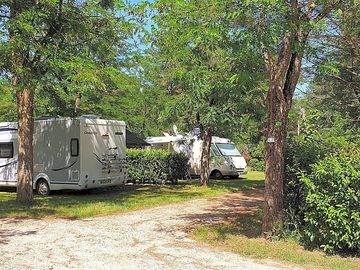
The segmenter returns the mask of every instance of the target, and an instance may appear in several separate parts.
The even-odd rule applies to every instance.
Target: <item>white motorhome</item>
[[[125,159],[126,141],[126,126],[124,122],[120,121],[100,119],[94,116],[85,116],[78,118],[53,118],[35,121],[33,143],[34,148],[33,157],[34,170],[33,187],[40,195],[48,195],[51,190],[62,190],[67,189],[78,190],[120,185],[126,181]],[[17,182],[18,138],[17,123],[0,123],[0,186],[16,186]]]
[[[234,143],[232,143],[229,139],[212,136],[210,168],[211,176],[219,179],[225,177],[237,177],[241,174],[245,174],[247,171],[247,165],[245,160],[237,149]],[[196,176],[200,175],[201,165],[202,140],[197,137],[190,134],[186,136],[179,135],[173,136],[166,134],[166,136],[160,137],[150,137],[145,140],[150,143],[153,149],[162,149],[172,151],[185,153],[189,158],[190,166],[190,174]]]

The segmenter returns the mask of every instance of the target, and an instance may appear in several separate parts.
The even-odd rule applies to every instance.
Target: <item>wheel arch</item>
[[[39,180],[43,179],[43,180],[47,181],[47,183],[51,191],[51,189],[50,180],[48,176],[44,173],[41,173],[37,175],[36,176],[34,179],[36,180],[33,182],[33,189],[36,189],[37,185],[39,181]]]
[[[215,173],[219,173],[219,176],[220,174],[223,178],[223,172],[222,174],[221,170],[217,169],[213,169],[210,174],[211,177],[213,177],[217,174]]]

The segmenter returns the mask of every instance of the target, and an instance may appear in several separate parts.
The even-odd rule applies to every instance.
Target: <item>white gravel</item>
[[[224,202],[231,201],[231,197],[236,195],[230,195],[226,200],[209,199],[196,200],[183,203],[164,206],[123,214],[80,220],[54,219],[27,219],[23,220],[11,219],[0,219],[0,269],[127,269],[142,270],[199,269],[203,270],[248,269],[264,270],[281,269],[295,269],[289,267],[267,263],[259,263],[242,257],[236,254],[219,250],[200,244],[189,238],[186,232],[190,227],[200,223],[212,222],[218,218],[214,211],[221,215]]]

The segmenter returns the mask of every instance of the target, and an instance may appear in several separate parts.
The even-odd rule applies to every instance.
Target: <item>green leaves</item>
[[[312,244],[318,245],[327,252],[331,252],[335,250],[348,251],[360,251],[360,200],[358,191],[360,190],[360,168],[359,164],[360,156],[360,152],[358,148],[342,150],[339,154],[330,155],[312,166],[312,172],[308,175],[304,175],[301,179],[305,186],[306,203],[304,212],[305,214],[305,224],[304,229],[305,233],[308,237],[308,241]]]
[[[184,179],[187,173],[187,168],[188,158],[184,154],[165,151],[163,150],[149,150],[129,149],[126,154],[127,158],[127,169],[130,181],[143,183],[147,182],[164,183],[167,181],[171,181],[172,183],[176,183],[180,179]]]
[[[158,12],[155,16],[156,27],[153,27],[154,41],[157,50],[155,55],[164,65],[160,79],[162,85],[167,88],[177,89],[171,94],[179,94],[179,99],[173,111],[178,119],[185,119],[186,129],[199,125],[210,129],[214,132],[223,132],[224,126],[228,132],[236,128],[236,118],[240,114],[242,101],[247,100],[242,97],[245,91],[250,97],[251,90],[259,83],[258,68],[260,61],[256,59],[253,49],[248,45],[245,33],[243,38],[238,38],[237,31],[231,18],[228,14],[237,10],[233,3],[226,1],[165,1],[157,1],[154,5]],[[254,61],[249,61],[251,57]]]
[[[64,116],[70,116],[73,106],[73,100],[76,93],[80,92],[84,93],[84,104],[98,101],[102,94],[112,91],[123,77],[119,76],[129,65],[131,53],[127,42],[132,33],[132,26],[124,17],[124,5],[122,1],[102,1],[101,6],[98,1],[61,1],[50,0],[37,3],[33,1],[18,1],[18,6],[7,5],[3,10],[10,10],[16,8],[16,16],[0,21],[1,36],[0,43],[0,55],[4,60],[0,65],[0,71],[4,74],[17,74],[19,86],[31,83],[36,90],[37,110],[40,114],[55,112],[60,113]],[[113,10],[116,6],[120,10]],[[86,111],[91,108],[82,108]]]
[[[15,121],[17,117],[16,100],[14,93],[11,90],[11,86],[6,82],[0,80],[0,122],[7,121]]]

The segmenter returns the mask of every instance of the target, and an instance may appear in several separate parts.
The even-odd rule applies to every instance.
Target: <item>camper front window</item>
[[[13,156],[13,142],[10,142],[6,143],[0,143],[0,158],[12,158]]]
[[[240,152],[237,150],[234,144],[224,143],[219,143],[215,144],[217,145],[222,154],[222,155],[227,156],[241,156]]]
[[[221,154],[215,145],[212,145],[211,148],[212,151],[215,156],[221,156]]]

